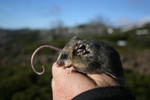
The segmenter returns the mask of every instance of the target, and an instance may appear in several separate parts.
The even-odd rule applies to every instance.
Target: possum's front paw
[[[73,66],[66,68],[65,69],[65,73],[70,74],[74,72],[75,72],[75,70]]]

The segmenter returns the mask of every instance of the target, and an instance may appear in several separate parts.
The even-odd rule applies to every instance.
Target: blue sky
[[[54,23],[58,21],[62,21],[65,26],[72,26],[84,23],[87,23],[99,16],[100,16],[110,23],[114,24],[115,25],[124,25],[142,20],[145,20],[150,19],[150,0],[0,0],[0,28],[14,29],[25,28],[37,29],[38,28],[48,28],[52,27]]]

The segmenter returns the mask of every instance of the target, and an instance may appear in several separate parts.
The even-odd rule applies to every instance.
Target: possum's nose
[[[60,66],[62,66],[66,64],[64,63],[67,58],[68,58],[67,54],[63,53],[60,53],[60,54],[56,62],[58,62],[56,63]]]
[[[57,60],[56,63],[60,66],[64,66],[65,65],[63,60]]]

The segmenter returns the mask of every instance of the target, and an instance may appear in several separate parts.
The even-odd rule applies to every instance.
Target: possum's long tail
[[[37,72],[35,69],[34,65],[33,64],[34,58],[38,51],[44,48],[46,48],[53,49],[57,51],[61,51],[61,49],[50,45],[43,45],[39,47],[33,52],[33,53],[31,57],[31,66],[34,72],[39,75],[43,74],[45,71],[45,69],[43,65],[42,67],[43,71],[41,72]]]

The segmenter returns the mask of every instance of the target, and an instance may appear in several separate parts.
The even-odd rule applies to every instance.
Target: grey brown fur
[[[81,39],[77,37],[75,37],[71,39],[61,51],[61,52],[58,58],[57,63],[64,66],[68,67],[73,66],[75,70],[76,70],[82,73],[89,74],[99,74],[104,73],[110,76],[119,82],[121,86],[125,84],[125,78],[121,62],[120,57],[117,51],[107,44],[103,42],[87,39]]]

